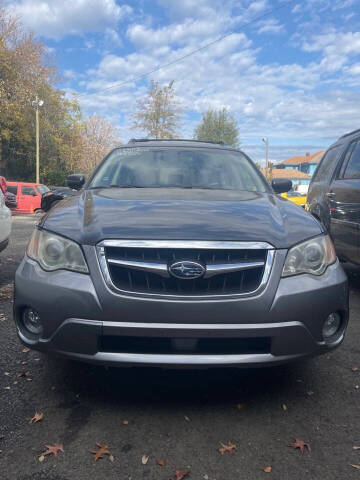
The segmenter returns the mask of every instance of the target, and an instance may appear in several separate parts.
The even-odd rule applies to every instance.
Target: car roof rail
[[[340,137],[340,139],[350,136],[354,135],[352,134],[360,133],[360,129],[357,129],[355,130],[343,135],[343,136]]]
[[[160,139],[148,138],[138,138],[140,139],[135,138],[131,138],[128,142],[128,144],[137,143],[156,141],[157,142],[161,141],[168,142],[185,141],[189,142],[204,143],[208,143],[222,145],[227,145],[225,142],[221,141],[201,140],[192,139],[174,138],[164,138]]]

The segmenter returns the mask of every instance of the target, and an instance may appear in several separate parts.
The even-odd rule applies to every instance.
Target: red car
[[[41,202],[42,194],[49,191],[48,187],[41,184],[21,182],[15,182],[7,181],[7,191],[12,193],[16,196],[17,200],[17,207],[14,211],[14,213],[33,213],[41,210]]]

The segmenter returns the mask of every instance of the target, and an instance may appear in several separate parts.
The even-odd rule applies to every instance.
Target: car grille
[[[105,277],[113,288],[129,293],[180,296],[207,296],[248,294],[256,291],[268,276],[273,256],[273,250],[266,248],[246,248],[246,244],[241,248],[197,248],[192,248],[190,243],[184,248],[173,248],[170,241],[168,248],[161,243],[161,248],[153,248],[146,246],[121,246],[120,240],[118,245],[113,241],[104,241],[98,248],[99,259]],[[194,279],[176,278],[169,273],[168,267],[175,262],[197,262],[206,269],[206,273],[202,277]],[[208,273],[216,269],[220,269],[215,273]],[[259,247],[263,247],[267,245],[259,244]]]
[[[209,355],[213,354],[218,355],[244,354],[267,353],[271,353],[271,337],[229,338],[183,338],[149,337],[117,336],[103,336],[99,338],[99,351],[104,352],[123,353],[154,354],[171,354],[188,353],[201,355]]]

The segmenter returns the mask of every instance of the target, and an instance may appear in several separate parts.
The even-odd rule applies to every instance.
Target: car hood
[[[268,242],[276,248],[287,248],[303,240],[320,234],[322,230],[319,223],[300,207],[271,193],[240,192],[226,190],[172,189],[160,189],[110,188],[107,189],[86,190],[75,196],[68,198],[53,208],[40,222],[41,227],[70,238],[81,244],[93,245],[105,239],[156,239],[246,241],[261,241]]]

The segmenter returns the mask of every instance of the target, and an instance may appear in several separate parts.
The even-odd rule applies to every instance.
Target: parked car
[[[16,196],[12,193],[8,191],[6,191],[5,196],[5,203],[7,207],[11,210],[13,210],[17,208],[17,200]]]
[[[283,193],[282,192],[281,196],[304,208],[305,208],[306,200],[306,195],[301,194],[300,192],[294,191],[291,191]]]
[[[21,182],[17,182],[7,181],[7,190],[15,195],[17,200],[17,208],[13,211],[16,213],[33,213],[41,210],[41,199],[43,194],[49,190],[47,186],[41,184]]]
[[[327,150],[312,178],[309,189],[306,208],[311,213],[322,223],[331,236],[335,246],[337,254],[341,260],[360,265],[360,130],[356,130],[343,136]]]
[[[331,240],[319,222],[302,209],[276,195],[292,188],[289,180],[275,179],[270,186],[248,157],[242,152],[225,145],[183,140],[147,141],[141,140],[113,150],[97,168],[86,184],[84,175],[70,175],[68,186],[83,190],[43,216],[34,231],[25,256],[16,272],[14,314],[18,335],[28,347],[88,362],[110,365],[205,366],[250,366],[273,365],[330,351],[342,342],[348,321],[348,286],[346,276],[336,257]]]
[[[2,192],[4,196],[7,190],[6,185],[6,181],[5,177],[1,176],[0,177],[0,189]]]
[[[5,202],[5,198],[1,187],[0,189],[0,252],[5,249],[8,244],[11,231],[11,220],[12,222],[10,210],[6,207]]]
[[[62,200],[70,196],[72,196],[78,193],[77,191],[68,187],[58,187],[53,190],[46,192],[42,195],[41,208],[44,212],[48,211]]]

